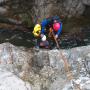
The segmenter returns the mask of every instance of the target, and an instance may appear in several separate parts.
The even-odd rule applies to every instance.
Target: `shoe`
[[[34,47],[35,51],[39,51],[40,48],[38,47],[40,46],[36,46]]]
[[[39,49],[39,46],[35,46],[36,49]]]

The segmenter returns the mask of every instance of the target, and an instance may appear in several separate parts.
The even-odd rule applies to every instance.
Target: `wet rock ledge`
[[[81,47],[78,47],[70,49],[64,50],[66,49],[54,50],[46,50],[42,49],[38,51],[34,49],[29,48],[19,47],[13,45],[9,43],[3,43],[1,44],[0,45],[0,90],[90,90],[90,45]]]

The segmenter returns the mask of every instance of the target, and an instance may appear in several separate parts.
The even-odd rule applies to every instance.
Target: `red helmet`
[[[53,26],[54,31],[58,31],[60,27],[60,23],[54,23]]]

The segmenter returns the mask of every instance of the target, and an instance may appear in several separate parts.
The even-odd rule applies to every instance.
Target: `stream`
[[[29,48],[33,47],[35,45],[34,38],[31,32],[29,31],[25,32],[27,31],[14,30],[0,29],[0,43],[9,42],[14,45],[19,46],[23,46]],[[71,32],[66,33],[68,32],[65,33],[65,32],[60,35],[60,39],[58,40],[60,47],[61,48],[66,49],[75,47],[79,46],[83,46],[88,45],[90,44],[90,28],[86,27],[87,28],[82,28],[79,32],[75,33],[77,32],[69,33]]]

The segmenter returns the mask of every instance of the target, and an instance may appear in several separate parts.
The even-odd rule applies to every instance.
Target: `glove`
[[[55,36],[56,40],[58,37],[57,33]]]
[[[44,34],[41,40],[43,41],[46,41],[46,36]]]

